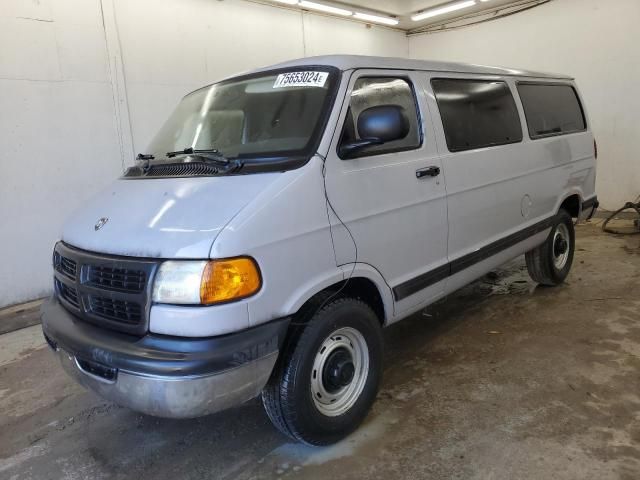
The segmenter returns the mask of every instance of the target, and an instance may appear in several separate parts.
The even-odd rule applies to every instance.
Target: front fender
[[[363,263],[349,264],[340,266],[334,271],[326,272],[322,275],[315,278],[294,291],[286,303],[285,310],[291,315],[298,311],[306,302],[322,291],[344,280],[359,278],[364,278],[370,281],[375,285],[382,300],[384,308],[385,320],[385,324],[394,314],[394,306],[392,293],[391,289],[382,276],[373,266]]]

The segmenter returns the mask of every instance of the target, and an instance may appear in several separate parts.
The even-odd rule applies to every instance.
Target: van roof
[[[461,63],[407,59],[402,58],[356,55],[326,55],[297,59],[258,69],[251,73],[279,68],[312,66],[313,65],[333,66],[341,70],[360,69],[364,68],[377,69],[422,70],[427,71],[492,75],[560,79],[570,80],[574,77],[560,74],[555,74],[500,67]]]

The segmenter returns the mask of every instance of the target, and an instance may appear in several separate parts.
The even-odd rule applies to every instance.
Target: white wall
[[[640,137],[640,124],[634,116],[640,109],[637,87],[640,83],[640,31],[635,23],[640,17],[640,3],[636,0],[558,0],[521,14],[461,30],[407,38],[400,32],[344,20],[233,0],[0,0],[0,261],[0,307],[46,295],[51,289],[50,254],[64,218],[94,192],[115,179],[138,151],[144,151],[149,140],[182,95],[195,88],[237,72],[296,57],[332,53],[354,53],[465,61],[563,72],[575,74],[586,100],[600,147],[598,193],[606,208],[613,208],[640,195],[640,163],[634,141]]]
[[[36,1],[14,0],[0,0],[0,260],[0,306],[41,296],[51,289],[51,249],[59,234],[61,219],[97,189],[102,187],[106,179],[118,176],[122,165],[106,51],[99,3],[95,1],[45,0]]]
[[[59,237],[63,219],[93,193],[113,180],[133,160],[134,152],[143,151],[152,135],[185,92],[240,71],[297,57],[329,53],[350,53],[407,56],[409,46],[403,33],[353,22],[282,9],[236,0],[0,0],[0,261],[0,307],[47,295],[51,289],[50,257],[53,244]]]
[[[637,90],[640,83],[640,0],[554,0],[549,3],[526,12],[475,26],[441,33],[409,37],[410,56],[414,58],[481,63],[572,74],[576,78],[587,105],[599,147],[598,194],[604,208],[616,209],[640,195],[640,149],[637,142],[640,137],[640,122],[637,117],[640,110],[640,95]]]
[[[170,110],[185,93],[223,77],[254,68],[295,58],[332,53],[374,54],[407,57],[408,43],[405,35],[400,32],[377,27],[369,28],[361,23],[236,0],[219,1],[207,0],[116,0],[116,18],[123,55],[135,151],[143,151]],[[140,24],[141,17],[145,19],[144,24]]]

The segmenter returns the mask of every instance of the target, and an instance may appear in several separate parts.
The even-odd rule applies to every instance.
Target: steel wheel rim
[[[363,335],[358,331],[348,326],[335,331],[325,339],[316,353],[311,374],[311,392],[314,404],[318,411],[324,415],[334,417],[346,413],[357,401],[365,386],[369,370],[369,354],[368,347]],[[331,359],[336,357],[345,358],[345,350],[353,363],[353,376],[348,384],[334,390],[326,384],[326,369],[332,366]]]
[[[557,270],[562,270],[567,264],[571,247],[571,241],[568,227],[564,223],[558,225],[554,233],[552,248],[553,246],[553,257],[554,265]]]

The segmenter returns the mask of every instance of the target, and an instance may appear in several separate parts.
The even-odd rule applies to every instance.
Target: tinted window
[[[402,78],[382,77],[363,77],[356,80],[351,96],[349,109],[346,116],[341,138],[341,144],[347,144],[361,139],[357,127],[357,121],[360,114],[365,110],[371,107],[390,105],[400,106],[409,124],[409,133],[403,138],[380,145],[368,147],[355,156],[365,156],[419,148],[421,141],[420,124],[414,95],[412,87],[408,81]]]
[[[519,84],[518,89],[523,105],[531,138],[538,138],[553,135],[559,135],[586,130],[586,124],[582,108],[576,92],[572,86],[568,85],[536,84]]]
[[[508,86],[503,82],[456,79],[433,79],[432,84],[443,123],[448,148],[452,152],[519,142],[522,140],[522,129],[515,102]]]
[[[180,103],[151,143],[147,151],[160,159],[166,158],[166,152],[182,150],[190,147],[196,149],[217,149],[226,157],[258,158],[262,157],[306,155],[312,154],[313,145],[320,134],[325,111],[329,108],[333,86],[336,82],[336,75],[328,71],[316,71],[292,72],[283,71],[224,81],[198,90],[186,96]],[[286,83],[282,80],[291,78],[301,81]],[[316,78],[315,83],[304,83],[305,78],[312,81]]]

